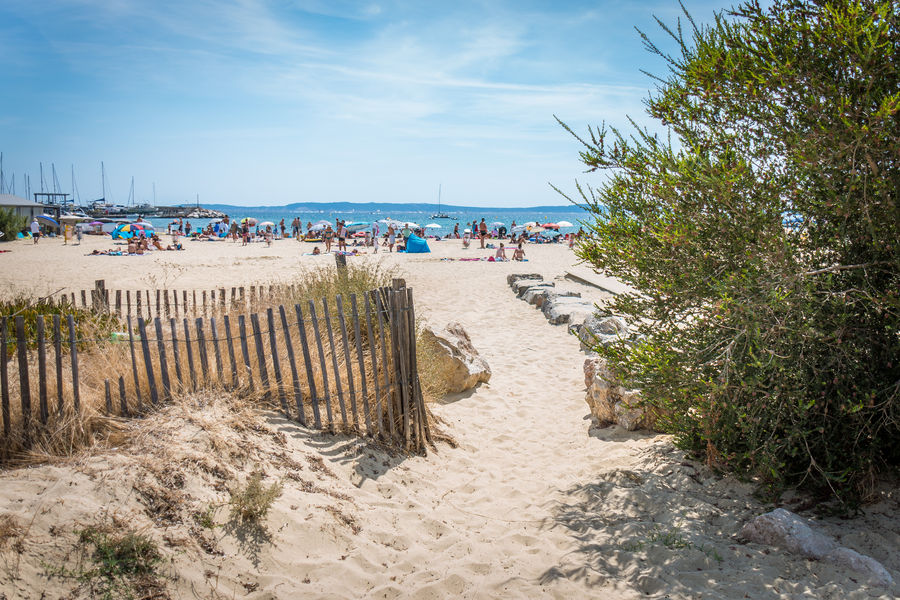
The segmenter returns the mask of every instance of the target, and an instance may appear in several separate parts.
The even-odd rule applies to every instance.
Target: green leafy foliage
[[[646,46],[666,59],[670,72],[647,103],[648,114],[670,130],[667,142],[640,130],[630,138],[601,126],[582,138],[581,160],[593,171],[604,170],[609,175],[599,188],[578,187],[594,219],[588,238],[578,245],[577,255],[634,287],[638,293],[618,297],[609,309],[626,317],[639,334],[633,342],[598,349],[625,381],[643,390],[643,398],[663,415],[662,425],[683,445],[713,464],[754,478],[772,493],[798,484],[846,500],[865,499],[880,471],[898,464],[900,358],[900,154],[900,18],[894,1],[864,0],[829,3],[795,0],[777,0],[767,9],[750,0],[700,29],[686,13],[691,35],[687,42],[680,21],[674,29],[660,23],[681,47],[677,56],[663,55],[645,35]]]
[[[17,215],[14,209],[0,208],[0,230],[3,234],[0,238],[0,242],[12,241],[16,239],[16,234],[25,229],[27,225],[27,217]]]

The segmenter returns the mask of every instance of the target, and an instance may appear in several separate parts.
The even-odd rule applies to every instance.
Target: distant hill
[[[243,206],[223,204],[202,204],[204,208],[230,213],[245,211],[252,209],[280,209],[292,211],[305,212],[323,211],[327,212],[356,211],[394,211],[398,212],[415,211],[438,212],[438,205],[434,203],[391,203],[327,202],[323,203],[311,202],[303,202],[284,205]],[[481,207],[441,204],[439,209],[444,212],[467,212],[522,211],[546,213],[571,212],[584,207],[569,204],[558,206],[504,207]]]

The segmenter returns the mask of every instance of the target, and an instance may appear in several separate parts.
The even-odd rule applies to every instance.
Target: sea
[[[245,217],[252,217],[261,222],[271,221],[277,225],[283,217],[288,232],[293,217],[299,217],[305,232],[307,223],[326,220],[332,223],[337,219],[353,222],[371,223],[388,218],[403,222],[412,222],[422,227],[439,225],[425,229],[428,235],[445,236],[451,233],[458,223],[462,233],[473,220],[479,222],[483,218],[488,225],[502,224],[509,230],[513,222],[519,225],[530,222],[547,223],[569,222],[572,226],[561,226],[558,231],[565,233],[576,231],[583,226],[583,222],[591,219],[591,214],[577,205],[512,208],[492,208],[453,206],[442,206],[440,211],[452,218],[431,218],[438,213],[436,204],[415,205],[383,203],[370,203],[355,205],[351,203],[333,203],[318,206],[311,204],[280,206],[244,207],[221,205],[204,205],[204,208],[218,210],[239,221]],[[172,219],[149,219],[157,230],[164,233]],[[192,229],[203,228],[209,223],[210,219],[187,219],[191,224]]]

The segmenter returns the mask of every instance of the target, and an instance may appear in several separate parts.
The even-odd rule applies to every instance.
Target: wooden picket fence
[[[96,280],[94,289],[85,289],[53,295],[49,299],[59,305],[68,304],[73,307],[108,312],[121,318],[130,316],[151,319],[155,317],[167,318],[210,316],[217,314],[251,312],[267,304],[269,298],[290,296],[297,286],[284,284],[256,285],[213,288],[207,290],[133,289],[107,289],[105,280]]]
[[[370,436],[407,451],[425,453],[431,435],[416,364],[416,336],[413,291],[400,279],[392,286],[349,296],[349,311],[339,295],[331,307],[326,299],[301,305],[269,307],[262,312],[227,313],[210,316],[133,318],[125,313],[121,324],[126,331],[112,340],[79,340],[73,315],[52,315],[49,336],[45,318],[37,318],[36,336],[26,336],[23,316],[0,317],[0,347],[5,348],[0,366],[0,399],[5,440],[15,435],[26,449],[38,428],[70,411],[78,414],[89,383],[79,380],[85,361],[109,361],[102,383],[94,376],[92,397],[103,396],[105,413],[122,417],[137,416],[181,392],[210,388],[234,390],[270,401],[287,417],[313,429]],[[98,285],[93,297],[94,306],[102,308],[107,295]],[[18,379],[8,377],[8,362],[18,364]],[[50,387],[55,387],[55,406],[51,408]],[[13,344],[16,358],[8,360]],[[19,405],[12,404],[17,391]],[[63,335],[63,318],[68,332]],[[109,359],[116,352],[119,361]],[[190,307],[202,311],[200,304]]]

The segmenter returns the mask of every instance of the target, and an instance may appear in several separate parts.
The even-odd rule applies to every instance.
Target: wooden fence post
[[[273,370],[277,386],[279,402],[286,417],[290,419],[290,412],[285,398],[283,381],[279,361],[273,309],[269,307],[266,312],[273,365]]]
[[[392,390],[390,379],[391,375],[389,365],[387,357],[387,337],[385,333],[384,322],[385,305],[381,301],[380,297],[374,292],[372,294],[373,306],[376,312],[380,335],[380,341],[382,364],[382,368],[384,379],[384,390],[383,397],[387,410],[388,428],[388,432],[392,440],[396,435],[394,417],[394,397],[399,394],[395,384]],[[396,376],[394,380],[396,384]]]
[[[122,290],[118,289],[115,294],[115,313],[118,317],[122,316],[121,304],[122,300]]]
[[[73,316],[74,315],[70,314],[66,316],[69,330],[70,356],[70,361],[72,373],[73,397],[73,405],[76,413],[80,413],[80,389],[77,351],[76,334],[76,329]]]
[[[310,402],[313,408],[314,422],[314,427],[321,430],[321,419],[315,382],[305,325],[303,314],[299,304],[295,304],[295,309],[298,321],[298,326],[302,351],[304,358],[305,369],[307,374],[307,379],[310,391]]]
[[[120,376],[118,381],[120,401],[120,409],[122,416],[127,417],[129,416],[129,411],[128,411],[124,377]]]
[[[369,295],[364,293],[366,317],[366,322],[370,352],[371,354],[373,378],[375,393],[374,397],[375,407],[374,421],[376,428],[376,434],[381,435],[384,430],[384,424],[382,415],[383,411],[381,402],[380,385],[378,373],[378,369],[377,346],[373,329],[372,314],[372,309]]]
[[[315,304],[313,300],[309,300],[310,317],[312,321],[320,362],[321,373],[323,382],[325,407],[330,430],[334,433],[334,422],[332,410],[326,363],[322,341],[319,329],[318,320],[316,315]]]
[[[217,382],[224,387],[224,373],[217,328],[216,318],[214,316],[210,318],[210,331],[213,344],[214,353],[216,368]]]
[[[45,317],[39,314],[36,320],[37,332],[38,367],[39,387],[39,407],[41,423],[46,426],[48,420],[49,414],[47,394],[46,356],[45,337]]]
[[[199,317],[195,320],[197,332],[198,351],[200,359],[203,378],[205,383],[209,381],[209,367],[205,333],[203,327],[203,317]],[[206,311],[204,307],[204,314]]]
[[[105,311],[109,308],[105,306],[106,292],[105,280],[95,280],[95,287],[93,297],[94,303],[93,307],[95,311]]]
[[[362,398],[364,421],[366,425],[366,434],[372,436],[373,432],[370,415],[367,388],[367,381],[361,335],[357,299],[356,294],[351,294],[351,307],[355,342],[360,376],[360,383]]]
[[[28,369],[27,344],[24,328],[24,318],[21,316],[16,316],[15,321],[17,344],[17,349],[20,384],[21,408],[23,422],[24,438],[26,447],[30,445],[31,405],[30,383]]]
[[[59,314],[53,314],[54,343],[56,367],[57,401],[58,414],[62,416],[63,410],[63,394],[62,367],[62,345],[61,320]]]
[[[323,310],[331,355],[334,378],[334,383],[338,396],[343,425],[346,430],[348,427],[347,413],[341,383],[338,361],[330,315],[327,300],[324,296],[322,299]]]
[[[344,358],[347,371],[347,375],[349,391],[349,396],[351,408],[351,416],[354,429],[359,430],[358,410],[355,391],[353,369],[353,365],[350,352],[345,316],[343,308],[343,303],[341,295],[336,296],[337,313],[340,327],[341,337],[341,341],[344,351]]]
[[[151,403],[155,406],[159,404],[159,397],[154,373],[152,360],[150,352],[149,340],[147,338],[145,322],[143,318],[139,316],[138,321],[138,327],[141,340],[141,344],[145,368],[147,375],[150,392]]]
[[[270,389],[270,385],[265,358],[265,350],[262,341],[260,325],[257,313],[251,313],[250,317],[254,341],[258,363],[258,368],[265,398],[269,398]]]
[[[162,385],[164,397],[171,398],[171,389],[167,359],[161,320],[159,316],[154,318],[155,333],[156,332]]]
[[[247,339],[246,320],[244,315],[239,315],[238,319],[240,340],[242,356],[248,377],[248,384],[251,389],[254,388],[252,371],[250,363],[250,359]]]
[[[230,319],[227,313],[224,317],[224,326],[231,373],[231,386],[233,390],[238,387],[238,377],[236,360],[230,324]]]
[[[173,359],[179,391],[184,390],[184,384],[180,360],[180,354],[179,354],[177,334],[178,329],[176,325],[176,319],[173,317],[169,319],[170,329],[172,337],[172,341]]]
[[[432,439],[430,431],[430,427],[427,420],[427,415],[417,369],[417,344],[415,322],[415,314],[412,288],[406,288],[406,292],[408,300],[408,309],[407,316],[409,331],[409,340],[411,360],[411,371],[413,379],[414,399],[414,404],[416,408],[417,423],[420,447],[424,449],[426,441],[432,444]]]
[[[3,420],[4,436],[8,438],[10,434],[10,407],[9,394],[8,371],[8,318],[4,315],[0,321],[0,346],[2,346],[2,355],[0,355],[0,402],[2,402],[2,414]]]
[[[107,417],[112,414],[112,399],[111,394],[110,383],[108,378],[104,379],[105,401],[105,405]]]
[[[129,336],[130,350],[132,364],[133,376],[135,388],[137,404],[137,410],[142,411],[143,409],[140,389],[138,372],[136,362],[136,357],[134,345],[134,339],[131,316],[129,315],[127,319]]]
[[[197,380],[195,370],[194,368],[193,353],[191,346],[190,330],[188,317],[183,318],[183,324],[185,336],[186,353],[188,360],[188,369],[191,380],[192,390],[197,390]]]
[[[280,304],[279,310],[282,326],[292,377],[292,385],[300,423],[305,426],[306,422],[302,400],[302,392],[300,386],[294,351],[290,335],[290,328],[288,323],[284,306]]]

